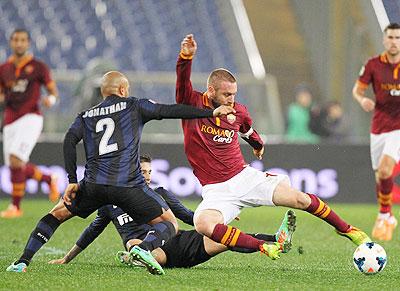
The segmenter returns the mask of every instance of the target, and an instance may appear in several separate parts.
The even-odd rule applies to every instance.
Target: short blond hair
[[[217,88],[221,81],[227,81],[232,83],[236,83],[237,82],[235,77],[234,76],[229,70],[223,68],[219,68],[214,70],[210,73],[210,74],[207,80],[207,86],[212,86],[215,88]]]

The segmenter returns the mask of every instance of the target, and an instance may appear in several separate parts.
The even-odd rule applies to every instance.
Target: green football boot
[[[134,246],[130,251],[131,261],[134,262],[139,262],[143,264],[151,274],[158,275],[164,275],[165,273],[161,266],[159,264],[154,258],[149,251],[143,249],[138,246]]]
[[[27,268],[27,266],[26,264],[22,262],[17,264],[14,263],[16,262],[12,263],[9,267],[7,267],[6,271],[11,272],[15,272],[19,273],[26,272]]]
[[[285,215],[279,228],[275,235],[276,241],[281,244],[282,244],[282,253],[286,253],[289,252],[292,246],[292,240],[293,234],[296,228],[296,216],[294,211],[292,210],[288,210],[285,214]]]

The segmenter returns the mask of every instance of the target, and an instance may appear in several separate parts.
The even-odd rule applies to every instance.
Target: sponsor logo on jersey
[[[105,115],[112,114],[123,110],[126,109],[126,102],[120,102],[110,106],[104,107],[100,107],[91,109],[85,112],[85,113],[82,118],[99,116]]]
[[[213,126],[202,124],[204,125],[201,125],[200,131],[205,133],[210,134],[214,136],[213,139],[215,142],[222,143],[228,143],[228,144],[232,142],[235,132],[234,130],[220,129],[219,127],[218,129],[213,127]]]
[[[117,217],[118,223],[122,226],[127,223],[131,222],[134,220],[126,213],[124,213],[122,214]]]
[[[29,82],[27,79],[18,79],[14,85],[12,87],[12,92],[21,93],[25,92]]]

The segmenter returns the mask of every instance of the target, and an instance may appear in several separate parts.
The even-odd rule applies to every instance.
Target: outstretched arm
[[[67,264],[71,261],[89,245],[102,233],[111,220],[110,218],[104,215],[100,215],[98,214],[95,219],[84,231],[74,246],[70,250],[63,258],[49,261],[49,264]]]
[[[191,81],[190,79],[191,75],[191,71],[192,59],[195,54],[197,49],[197,45],[192,33],[185,37],[181,43],[181,48],[176,67],[177,80],[176,81],[176,102],[186,104],[193,104],[196,102],[192,98],[192,94],[193,90]]]
[[[194,212],[183,205],[176,196],[165,189],[161,187],[155,189],[155,192],[162,196],[163,199],[165,200],[176,217],[185,223],[194,226],[193,220]]]
[[[172,104],[168,105],[164,104],[158,104],[147,99],[140,99],[139,104],[141,111],[141,113],[144,123],[154,119],[190,119],[199,118],[214,117],[237,112],[232,107],[228,106],[222,105],[215,109],[207,109],[197,108],[189,105],[179,104]]]

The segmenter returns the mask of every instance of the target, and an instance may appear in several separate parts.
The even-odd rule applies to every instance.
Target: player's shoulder
[[[33,57],[31,61],[31,65],[32,64],[37,67],[44,69],[48,69],[48,65],[42,60],[38,58],[34,57]]]
[[[373,56],[366,61],[366,66],[375,66],[380,64],[383,63],[387,62],[387,60],[385,54],[379,54],[381,55],[377,55]]]
[[[161,194],[159,193],[164,193],[168,191],[164,188],[160,186],[160,187],[155,188],[153,189],[155,192]]]

